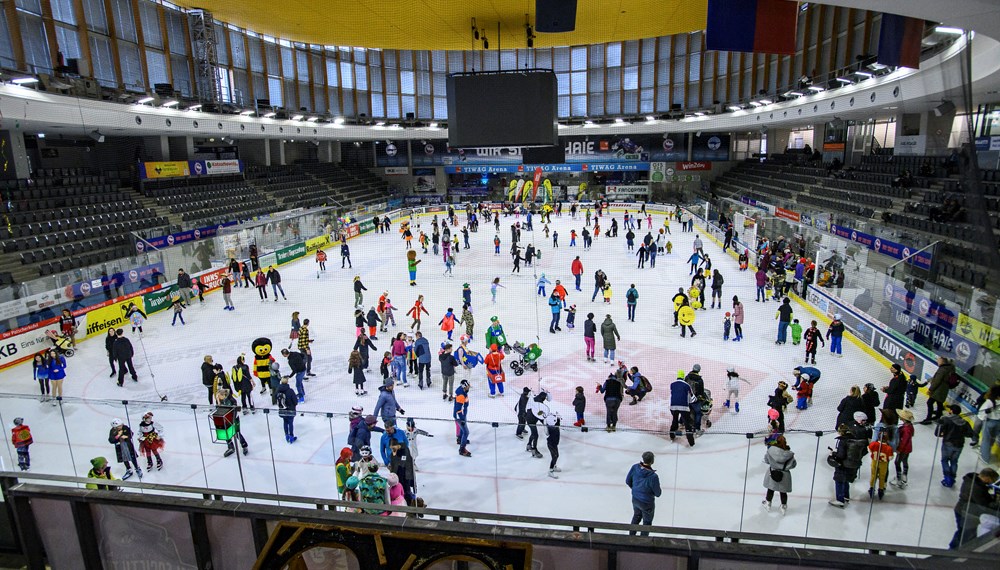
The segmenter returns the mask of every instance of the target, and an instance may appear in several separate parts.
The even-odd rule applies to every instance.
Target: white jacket
[[[978,415],[979,419],[983,421],[996,420],[1000,420],[1000,404],[996,402],[987,399],[983,404]]]
[[[736,375],[737,376],[727,376],[726,386],[728,390],[735,391],[739,391],[741,387],[741,382],[749,385],[748,381]]]

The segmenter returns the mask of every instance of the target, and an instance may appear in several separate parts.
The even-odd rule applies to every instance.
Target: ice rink
[[[556,249],[535,215],[533,232],[523,231],[521,245],[534,244],[543,254],[534,266],[511,275],[510,225],[526,218],[502,217],[499,233],[486,221],[471,236],[471,249],[459,250],[453,276],[447,276],[441,255],[421,254],[416,287],[408,284],[404,244],[394,223],[390,234],[368,234],[350,241],[353,269],[341,269],[338,248],[329,249],[328,271],[320,276],[311,257],[280,268],[288,300],[260,302],[256,289],[234,289],[235,311],[224,311],[221,293],[212,293],[184,313],[186,325],[171,326],[169,310],[152,316],[141,340],[126,329],[135,346],[139,382],[115,386],[100,336],[81,343],[69,365],[63,406],[39,403],[29,363],[2,373],[6,396],[0,402],[0,419],[8,426],[20,415],[33,431],[32,472],[85,475],[93,456],[109,457],[116,477],[123,473],[107,440],[111,419],[123,418],[137,431],[143,411],[152,410],[165,432],[164,470],[147,474],[144,482],[239,489],[296,496],[336,497],[334,460],[346,441],[349,409],[357,403],[372,411],[381,379],[377,364],[393,333],[410,329],[405,313],[422,293],[429,313],[421,327],[435,353],[445,335],[436,324],[450,306],[461,315],[463,282],[471,284],[475,329],[472,348],[481,352],[491,315],[499,316],[510,341],[538,342],[544,351],[538,371],[515,377],[507,367],[507,397],[489,400],[483,367],[475,369],[470,408],[472,458],[461,457],[455,444],[451,402],[442,402],[438,361],[432,363],[433,388],[396,387],[398,402],[432,437],[419,439],[418,493],[430,507],[628,523],[632,512],[625,474],[644,450],[654,451],[663,491],[656,508],[655,525],[768,533],[790,540],[802,536],[945,547],[954,531],[953,507],[959,490],[942,488],[936,441],[930,427],[917,425],[907,490],[889,489],[884,502],[868,500],[868,459],[852,491],[853,502],[843,511],[826,504],[833,496],[832,470],[825,461],[839,402],[852,385],[888,384],[888,367],[848,341],[841,359],[820,348],[817,367],[823,372],[810,409],[786,411],[787,439],[797,458],[787,515],[761,509],[767,467],[761,463],[768,396],[803,358],[804,346],[775,346],[777,302],[754,303],[753,272],[739,272],[736,261],[704,235],[705,248],[724,277],[724,309],[697,311],[697,338],[682,338],[672,325],[672,294],[691,285],[687,261],[695,235],[671,223],[673,254],[657,256],[656,268],[638,269],[635,254],[626,250],[623,226],[617,238],[599,237],[590,251],[570,246],[570,229],[583,230],[583,214],[574,220],[566,213],[548,226],[560,235]],[[201,383],[202,356],[211,355],[228,370],[256,337],[270,337],[283,370],[289,369],[278,351],[287,345],[292,311],[311,321],[316,377],[306,383],[307,398],[296,421],[297,443],[285,443],[277,414],[244,415],[241,426],[251,448],[248,456],[223,458],[224,446],[211,443],[206,392]],[[582,327],[589,311],[598,325],[610,313],[622,336],[616,357],[649,377],[655,389],[639,406],[622,405],[618,432],[605,433],[603,399],[594,391],[612,369],[601,362],[599,334],[597,363],[585,361]],[[551,405],[563,418],[559,480],[548,478],[544,431],[539,447],[546,459],[533,459],[514,435],[515,403],[523,385],[537,390],[540,383],[553,394]],[[346,362],[354,341],[352,277],[362,277],[366,311],[386,290],[396,308],[396,328],[378,336],[365,396],[355,397]],[[716,399],[711,426],[693,447],[667,439],[669,382],[696,363]],[[547,298],[535,294],[537,275],[565,284],[569,303],[577,306],[576,328],[550,334]],[[723,316],[735,294],[746,304],[745,339],[740,343],[722,340]],[[723,408],[725,371],[733,365],[747,381],[738,415]],[[591,300],[597,268],[608,274],[614,288],[611,305]],[[573,395],[578,384],[587,396],[587,432],[574,428]],[[636,323],[626,321],[625,292],[634,283],[639,293]],[[569,265],[577,254],[584,264],[582,292],[575,291]],[[977,450],[968,450],[961,456],[960,475],[976,468]],[[804,329],[818,315],[792,302]],[[17,465],[9,442],[1,448],[7,469]],[[497,276],[502,281],[495,305],[491,302],[489,284]],[[413,220],[430,235],[430,215]],[[925,415],[922,395],[913,411],[918,421]],[[501,255],[494,255],[493,236],[501,238]],[[653,216],[653,232],[662,226],[664,216]],[[269,408],[269,397],[256,395],[259,406]],[[169,403],[160,403],[150,376]],[[644,219],[637,243],[648,230]]]

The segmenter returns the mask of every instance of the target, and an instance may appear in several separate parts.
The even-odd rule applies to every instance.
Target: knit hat
[[[354,490],[359,486],[360,480],[357,476],[350,476],[345,483],[345,486],[347,489]]]
[[[363,407],[359,405],[356,405],[352,407],[349,415],[352,416],[359,416],[361,415],[363,411]]]
[[[522,391],[522,394],[527,395],[531,392],[531,389],[528,387],[524,387]]]
[[[102,470],[106,467],[108,462],[105,457],[96,457],[91,460],[91,463],[94,469]]]
[[[768,410],[768,418],[771,420],[777,420],[780,414],[779,414],[778,410],[772,408]]]
[[[731,313],[730,312],[726,312],[725,315],[725,317],[731,317]]]
[[[470,287],[469,283],[463,283],[463,288],[468,288]]]
[[[729,367],[728,369],[727,367],[727,372],[730,373],[734,373],[736,372],[735,367]]]
[[[114,418],[111,423],[112,427],[117,427],[123,425],[122,419]]]
[[[394,381],[390,378],[386,378],[383,383],[384,388],[385,387],[389,387],[394,385]]]
[[[686,375],[684,370],[678,370],[677,373],[677,378],[679,379],[683,379],[685,376]]]
[[[377,420],[374,415],[367,415],[364,420],[367,425],[371,426],[376,424]]]
[[[699,372],[701,371],[701,367],[700,364],[697,363],[693,365],[692,370],[694,372]]]

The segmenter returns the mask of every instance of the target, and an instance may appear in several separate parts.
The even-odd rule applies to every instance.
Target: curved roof
[[[489,40],[489,48],[526,48],[525,14],[533,26],[535,19],[535,0],[281,0],[277,3],[259,0],[175,0],[179,5],[211,11],[216,19],[261,33],[288,40],[312,44],[392,49],[459,50],[473,49],[471,23],[473,18]],[[701,30],[706,24],[707,0],[579,0],[577,4],[576,30],[572,32],[553,34],[535,33],[534,47],[542,47],[591,44],[654,37]],[[500,42],[496,42],[498,22],[501,30]]]

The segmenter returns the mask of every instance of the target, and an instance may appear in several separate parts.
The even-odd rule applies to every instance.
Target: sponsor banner
[[[404,166],[402,167],[385,167],[384,171],[386,175],[392,176],[407,175],[409,174],[409,168]]]
[[[127,321],[125,314],[129,307],[133,304],[141,310],[143,309],[143,299],[141,295],[123,300],[117,300],[87,313],[87,320],[86,333],[84,336],[88,338],[93,336],[106,334],[108,329],[117,328],[125,325]]]
[[[306,251],[306,255],[313,255],[317,250],[328,247],[330,243],[330,239],[328,235],[323,235],[318,237],[308,239],[305,241]]]
[[[350,239],[356,237],[360,234],[358,224],[352,223],[345,226],[341,229],[341,235],[346,236],[346,239]]]
[[[843,301],[835,300],[814,286],[810,285],[807,293],[806,300],[815,306],[832,320],[836,314],[840,314],[842,320],[847,328],[858,338],[870,346],[873,338],[873,328],[852,311],[842,310],[841,305],[845,307],[850,306]]]
[[[741,202],[743,203],[762,210],[767,212],[770,214],[774,214],[776,211],[776,207],[767,203],[745,196],[741,196]]]
[[[370,232],[374,230],[374,223],[372,219],[368,219],[359,223],[359,233],[364,234]]]
[[[905,259],[907,263],[926,270],[930,270],[932,262],[932,255],[926,251],[918,251],[914,248],[849,228],[849,227],[831,224],[830,232],[838,236],[861,244],[868,248],[888,256],[901,260]]]
[[[1000,353],[1000,330],[999,330],[963,313],[958,316],[957,327],[957,331],[958,335],[980,345],[984,346],[993,352]]]
[[[491,191],[489,187],[485,186],[468,187],[466,186],[448,187],[448,193],[453,195],[468,196],[488,196]]]
[[[977,152],[978,151],[1000,151],[1000,136],[992,136],[976,137],[975,142]]]
[[[603,172],[648,171],[651,163],[647,162],[623,163],[608,162],[609,163],[550,164],[531,165],[517,164],[506,165],[500,164],[491,164],[471,165],[465,164],[449,166],[445,166],[444,170],[446,174],[491,174],[495,173],[514,174],[527,174],[532,172],[537,168],[541,168],[543,172]]]
[[[78,299],[88,296],[93,293],[103,293],[105,287],[116,287],[134,290],[141,284],[155,285],[159,277],[164,274],[165,269],[162,261],[154,264],[133,268],[126,271],[115,273],[109,276],[103,276],[99,279],[75,283],[67,286],[62,294],[68,299]]]
[[[191,176],[189,161],[164,161],[162,162],[146,162],[140,163],[140,176],[144,179],[155,179]]]
[[[712,161],[695,161],[693,162],[676,162],[676,168],[681,171],[707,171],[712,169]]]
[[[700,135],[695,134],[691,143],[692,152],[690,157],[694,161],[725,161],[729,160],[729,153],[731,144],[729,134],[724,134],[704,133]]]
[[[955,330],[958,323],[958,311],[936,302],[924,295],[909,291],[903,286],[896,283],[886,276],[886,282],[883,289],[884,296],[893,306],[907,313],[913,313],[938,327],[950,331]]]
[[[177,291],[176,285],[169,287],[154,291],[143,295],[143,302],[147,316],[169,308],[171,305],[171,293]]]
[[[605,187],[605,191],[609,196],[616,195],[623,196],[648,195],[649,191],[648,186],[642,185],[610,185]]]
[[[397,208],[403,205],[403,198],[389,198],[386,205],[390,208]]]
[[[926,154],[926,145],[927,139],[926,135],[909,135],[905,136],[898,136],[895,138],[893,154],[899,156],[907,155],[914,156],[922,156]]]
[[[276,264],[276,256],[274,252],[271,252],[259,257],[259,265],[264,271],[268,267]]]
[[[306,255],[306,246],[304,242],[300,242],[293,245],[279,249],[275,252],[278,265],[282,265],[303,257]]]
[[[786,219],[797,223],[801,221],[801,215],[797,212],[778,207],[775,210],[774,214],[776,217]]]
[[[46,330],[58,331],[58,319],[50,319],[41,323],[14,329],[0,335],[0,370],[30,358],[36,353],[54,346],[45,335]],[[76,318],[82,331],[86,329],[86,315],[81,315]]]
[[[243,163],[239,160],[212,160],[196,161],[204,163],[204,171],[206,175],[227,174],[237,174],[243,172]]]
[[[844,152],[846,148],[846,144],[842,142],[835,142],[831,143],[823,143],[823,152]]]
[[[922,378],[924,359],[913,352],[907,346],[879,330],[875,329],[872,347],[880,354],[892,362],[900,364],[903,370],[908,374],[914,375],[918,378]]]
[[[665,182],[667,174],[667,162],[650,162],[650,181],[655,183],[660,182]],[[673,175],[672,170],[669,175]]]
[[[202,286],[202,293],[206,293],[216,289],[221,288],[222,277],[228,273],[228,267],[223,267],[204,272],[196,275]]]
[[[150,248],[161,249],[191,241],[195,241],[216,236],[223,228],[237,224],[235,220],[214,226],[210,226],[162,236],[155,237],[144,240],[140,239],[136,239],[135,246],[137,252],[141,253]]]
[[[952,330],[945,328],[914,313],[898,308],[892,307],[892,319],[889,326],[901,334],[912,338],[915,344],[922,346],[940,355],[955,359],[957,365],[960,369],[967,370],[975,366],[979,348],[978,345],[960,337]]]

